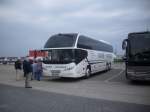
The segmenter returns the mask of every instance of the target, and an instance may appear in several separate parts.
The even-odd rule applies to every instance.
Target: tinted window
[[[98,50],[102,51],[113,52],[113,47],[111,45],[98,41],[96,45],[95,43],[95,49]]]
[[[94,50],[105,51],[109,52],[113,52],[113,49],[111,45],[104,43],[100,41],[95,40],[84,36],[80,36],[78,42],[77,47],[80,48],[89,49]]]
[[[78,34],[57,34],[59,35],[55,35],[49,38],[44,47],[45,48],[52,48],[67,47],[73,47],[75,44],[76,39],[77,35]]]
[[[130,34],[129,36],[129,40],[131,49],[131,53],[134,54],[145,51],[150,51],[150,33],[138,33],[140,34],[136,33],[138,34]]]
[[[87,57],[87,51],[79,49],[53,49],[49,50],[46,50],[48,54],[48,56],[43,59],[43,63],[48,64],[67,64],[73,62],[75,62],[77,64],[81,62],[81,61]]]
[[[83,37],[85,36],[80,36],[78,42],[77,47],[79,48],[92,49],[92,46],[91,43],[92,45],[91,40],[90,38]]]
[[[74,50],[70,49],[54,49],[50,50],[47,50],[48,54],[48,56],[43,59],[43,63],[48,64],[66,64],[70,63],[74,61]]]

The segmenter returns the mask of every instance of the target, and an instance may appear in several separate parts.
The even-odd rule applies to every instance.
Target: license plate
[[[52,70],[51,72],[52,76],[59,76],[60,72],[60,70]]]

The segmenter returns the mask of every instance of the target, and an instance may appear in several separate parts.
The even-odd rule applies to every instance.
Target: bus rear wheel
[[[109,71],[111,68],[111,63],[106,63],[106,71]]]

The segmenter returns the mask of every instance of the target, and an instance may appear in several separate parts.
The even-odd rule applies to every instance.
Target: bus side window
[[[75,60],[76,64],[77,64],[87,57],[87,51],[77,49],[76,51],[75,49]]]

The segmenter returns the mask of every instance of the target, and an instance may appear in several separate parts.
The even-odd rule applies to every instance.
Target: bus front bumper
[[[131,80],[135,80],[144,81],[150,81],[150,74],[139,73],[135,72],[127,72],[127,78]]]
[[[69,70],[71,71],[63,72],[65,71],[61,71],[58,73],[53,73],[49,71],[50,72],[46,71],[43,71],[43,76],[57,77],[61,77],[72,78],[78,78],[83,76],[83,75],[75,73],[73,70]]]

